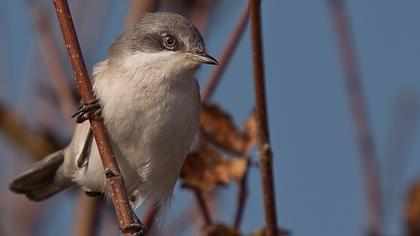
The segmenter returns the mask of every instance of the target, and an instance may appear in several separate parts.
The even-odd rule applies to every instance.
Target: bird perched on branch
[[[52,154],[34,164],[32,168],[15,179],[10,185],[10,190],[26,195],[30,200],[41,201],[73,185],[78,185],[91,194],[108,192],[101,159],[88,122],[84,122],[87,112],[94,110],[102,115],[110,136],[112,147],[125,182],[132,206],[137,208],[145,199],[153,198],[164,206],[171,194],[185,157],[190,149],[192,141],[199,128],[200,102],[198,85],[194,75],[201,64],[218,64],[216,60],[207,54],[201,34],[187,19],[177,13],[161,13],[148,13],[136,24],[126,29],[111,46],[107,58],[95,66],[93,72],[93,86],[97,100],[89,104],[83,104],[77,114],[77,124],[72,141],[67,147]]]

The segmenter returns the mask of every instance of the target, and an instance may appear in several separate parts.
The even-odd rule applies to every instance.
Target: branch
[[[26,1],[33,20],[38,43],[49,77],[57,99],[60,105],[61,112],[70,128],[74,125],[70,118],[73,113],[75,108],[75,102],[70,85],[66,79],[66,73],[61,61],[58,48],[55,43],[53,34],[51,29],[51,25],[47,14],[33,3],[30,1]]]
[[[244,175],[239,184],[239,190],[237,195],[238,201],[236,210],[235,215],[233,228],[239,232],[240,225],[242,221],[246,200],[248,196],[248,188],[247,184],[248,180],[248,175],[250,168],[250,160],[248,160],[246,169]]]
[[[100,208],[103,202],[101,197],[88,197],[83,191],[79,191],[78,208],[76,214],[74,218],[75,220],[73,229],[74,229],[73,236],[90,236],[97,235],[98,231],[98,227],[97,226],[99,222],[100,216]]]
[[[248,22],[250,2],[248,1],[246,6],[243,11],[237,23],[233,32],[230,36],[223,51],[222,55],[219,61],[220,63],[213,71],[202,93],[202,103],[208,102],[211,98],[231,58],[237,46],[239,41],[243,34],[245,28]]]
[[[192,3],[191,2],[192,8],[190,18],[191,22],[196,26],[202,35],[206,35],[208,27],[208,23],[210,11],[212,6],[215,2],[211,0],[197,0]]]
[[[205,221],[205,226],[208,226],[212,224],[213,223],[212,218],[210,213],[209,208],[206,201],[205,195],[204,195],[203,191],[197,189],[193,189],[194,193],[195,193],[198,205],[204,217]]]
[[[378,165],[376,161],[376,156],[373,137],[369,122],[368,114],[365,103],[361,79],[351,35],[351,30],[347,18],[345,6],[342,0],[330,0],[329,3],[331,16],[335,25],[336,36],[338,41],[344,73],[344,77],[354,124],[356,130],[363,173],[365,184],[366,201],[368,212],[367,225],[368,235],[380,235],[381,231],[383,217],[382,202]]]
[[[132,2],[130,6],[129,7],[129,11],[126,20],[125,25],[131,25],[137,23],[144,14],[144,13],[153,11],[157,8],[158,2],[157,0],[149,0],[145,1],[139,0],[132,0]]]
[[[272,164],[272,152],[269,138],[269,134],[265,88],[264,73],[263,52],[262,31],[261,27],[260,4],[260,0],[251,0],[251,22],[253,58],[254,81],[256,112],[257,123],[258,131],[259,157],[260,171],[262,184],[264,204],[266,224],[266,232],[268,236],[278,235],[278,230],[276,213],[275,194]]]
[[[125,188],[125,184],[117,163],[114,156],[103,120],[100,116],[92,116],[90,113],[89,120],[100,155],[105,172],[106,180],[111,191],[111,195],[123,235],[133,235],[140,230],[139,227],[132,227],[136,225],[134,217],[135,215],[130,206],[127,193]],[[73,68],[78,87],[80,91],[81,98],[84,103],[88,103],[94,100],[94,94],[92,90],[92,85],[89,79],[87,71],[77,38],[67,1],[65,0],[54,0],[57,15],[63,35],[67,50],[72,63]]]

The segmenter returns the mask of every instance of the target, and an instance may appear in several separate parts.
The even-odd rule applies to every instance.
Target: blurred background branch
[[[358,142],[360,154],[360,160],[362,167],[362,172],[364,180],[366,197],[365,201],[367,208],[367,235],[374,236],[379,236],[382,234],[383,212],[380,177],[373,135],[369,122],[368,112],[366,107],[365,96],[363,92],[363,86],[358,65],[357,58],[355,54],[354,45],[351,34],[351,30],[349,25],[344,1],[340,0],[329,0],[330,12],[335,28],[336,35],[340,51],[344,76],[350,107]]]

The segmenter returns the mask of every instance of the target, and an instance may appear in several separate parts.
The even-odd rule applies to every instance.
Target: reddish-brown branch
[[[242,13],[237,23],[233,32],[230,36],[223,51],[222,55],[219,61],[219,65],[214,69],[209,78],[207,84],[204,89],[202,93],[202,102],[205,103],[209,101],[215,90],[234,52],[236,48],[248,22],[249,14],[249,7],[250,3],[248,2]]]
[[[362,172],[364,177],[365,183],[366,202],[368,211],[367,214],[367,224],[369,235],[380,235],[383,217],[382,212],[382,201],[378,166],[376,162],[376,156],[373,138],[369,122],[368,114],[364,97],[361,79],[357,61],[352,40],[351,31],[348,21],[345,6],[343,0],[330,0],[329,3],[331,16],[335,25],[336,36],[338,41],[344,73],[344,77],[349,98],[350,107],[352,112],[353,120],[356,130],[362,167]]]
[[[102,203],[102,197],[88,197],[83,191],[79,191],[78,206],[76,214],[74,218],[75,220],[73,230],[74,228],[73,235],[76,236],[92,236],[97,234],[98,230],[97,226],[99,222],[100,214],[100,210]]]
[[[201,33],[202,35],[206,35],[208,27],[210,11],[212,6],[215,2],[211,0],[197,0],[192,3],[192,7],[190,19],[192,23],[196,26]]]
[[[103,120],[100,116],[91,116],[90,114],[89,119],[105,171],[105,174],[119,222],[121,228],[124,235],[134,235],[135,232],[138,232],[138,227],[131,227],[135,224],[134,213],[130,206],[127,193],[125,187],[124,181],[114,156],[106,129],[104,125]],[[57,15],[66,46],[73,68],[78,87],[80,91],[81,99],[85,104],[94,100],[94,95],[92,89],[92,85],[89,79],[87,71],[74,27],[68,4],[66,0],[54,0]]]
[[[134,24],[138,22],[143,15],[144,13],[154,11],[157,7],[158,1],[156,0],[138,1],[140,0],[132,0],[132,2],[129,8],[129,11],[127,15],[126,22],[125,24],[128,25]]]
[[[61,63],[61,57],[58,48],[55,43],[53,34],[51,29],[51,25],[47,14],[46,14],[38,7],[34,6],[34,3],[27,1],[32,18],[35,25],[35,31],[38,39],[38,43],[51,83],[59,103],[63,115],[70,127],[72,126],[71,117],[75,109],[75,102],[71,88],[69,83],[66,79],[67,77],[65,69]]]
[[[244,212],[246,200],[248,196],[248,188],[247,183],[248,179],[248,175],[250,167],[250,161],[248,161],[246,169],[243,177],[240,183],[239,187],[238,196],[237,194],[238,199],[236,211],[234,221],[234,226],[233,224],[234,229],[238,231],[239,233],[240,224],[241,224]]]
[[[212,220],[209,208],[207,204],[205,196],[203,192],[199,190],[193,189],[194,193],[195,193],[198,205],[204,217],[205,223],[206,226],[211,225],[213,221]]]
[[[251,22],[252,44],[252,50],[254,77],[256,113],[258,132],[259,156],[260,171],[262,184],[263,195],[266,223],[266,233],[270,236],[278,235],[278,231],[276,211],[275,196],[272,162],[272,152],[269,138],[269,134],[265,88],[263,53],[262,31],[260,1],[258,0],[251,0]]]

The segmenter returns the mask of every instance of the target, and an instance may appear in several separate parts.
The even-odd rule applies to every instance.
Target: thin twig
[[[132,0],[129,8],[129,12],[128,12],[125,25],[129,25],[137,23],[144,14],[144,13],[153,11],[157,8],[158,2],[157,0],[149,0],[145,1],[137,0]]]
[[[100,214],[100,209],[103,201],[101,197],[88,197],[83,191],[79,191],[78,206],[76,214],[74,218],[75,218],[73,236],[92,236],[97,235],[98,231],[98,227],[97,226],[99,222]]]
[[[209,101],[215,90],[234,52],[239,43],[239,39],[240,40],[247,25],[249,16],[249,9],[250,5],[249,1],[248,1],[233,31],[228,40],[224,49],[221,57],[219,61],[219,65],[215,68],[211,74],[205,87],[202,93],[202,102],[205,103]]]
[[[203,192],[195,189],[193,190],[196,196],[197,202],[200,209],[205,220],[205,226],[211,225],[213,221],[212,220],[209,208],[207,204],[205,196]]]
[[[262,33],[260,1],[258,0],[251,0],[251,23],[253,58],[254,82],[257,124],[258,130],[259,158],[260,170],[262,185],[264,204],[266,223],[266,232],[268,236],[278,235],[278,231],[276,211],[275,196],[272,162],[272,152],[269,138],[269,134],[265,88],[264,73],[263,50]]]
[[[196,0],[193,4],[190,17],[191,22],[196,26],[202,35],[206,35],[208,27],[209,19],[209,18],[211,7],[214,3],[214,1],[210,0]]]
[[[34,6],[34,3],[30,1],[26,1],[35,26],[35,31],[38,39],[38,43],[51,83],[60,106],[61,112],[69,127],[71,129],[73,125],[71,118],[76,106],[75,100],[71,88],[70,83],[66,80],[67,76],[64,68],[61,62],[61,57],[57,46],[55,42],[53,33],[51,29],[51,25],[47,14],[38,7]]]
[[[362,167],[362,171],[365,183],[365,187],[367,210],[367,219],[368,235],[380,235],[383,218],[382,201],[379,174],[378,165],[376,161],[376,156],[373,137],[369,122],[368,114],[364,97],[361,79],[357,61],[352,40],[351,31],[348,21],[345,6],[343,0],[330,0],[329,3],[331,16],[335,25],[336,36],[338,41],[344,73],[344,77],[354,124],[356,129]]]
[[[247,184],[248,180],[248,175],[250,168],[250,160],[248,160],[246,169],[239,186],[239,189],[237,197],[238,199],[236,211],[235,214],[234,223],[233,228],[239,232],[239,230],[242,221],[245,207],[246,200],[248,196],[248,188]]]
[[[111,195],[123,235],[133,235],[140,230],[138,227],[132,227],[136,224],[134,217],[135,215],[130,206],[127,193],[125,187],[124,181],[112,150],[107,132],[101,117],[89,115],[89,119],[94,136],[100,155],[105,172],[106,179],[110,190],[111,190]],[[80,91],[81,98],[84,103],[89,103],[95,99],[92,89],[92,85],[89,79],[87,71],[77,38],[67,1],[65,0],[54,0],[57,15],[63,35],[64,39],[73,68],[78,87]]]

